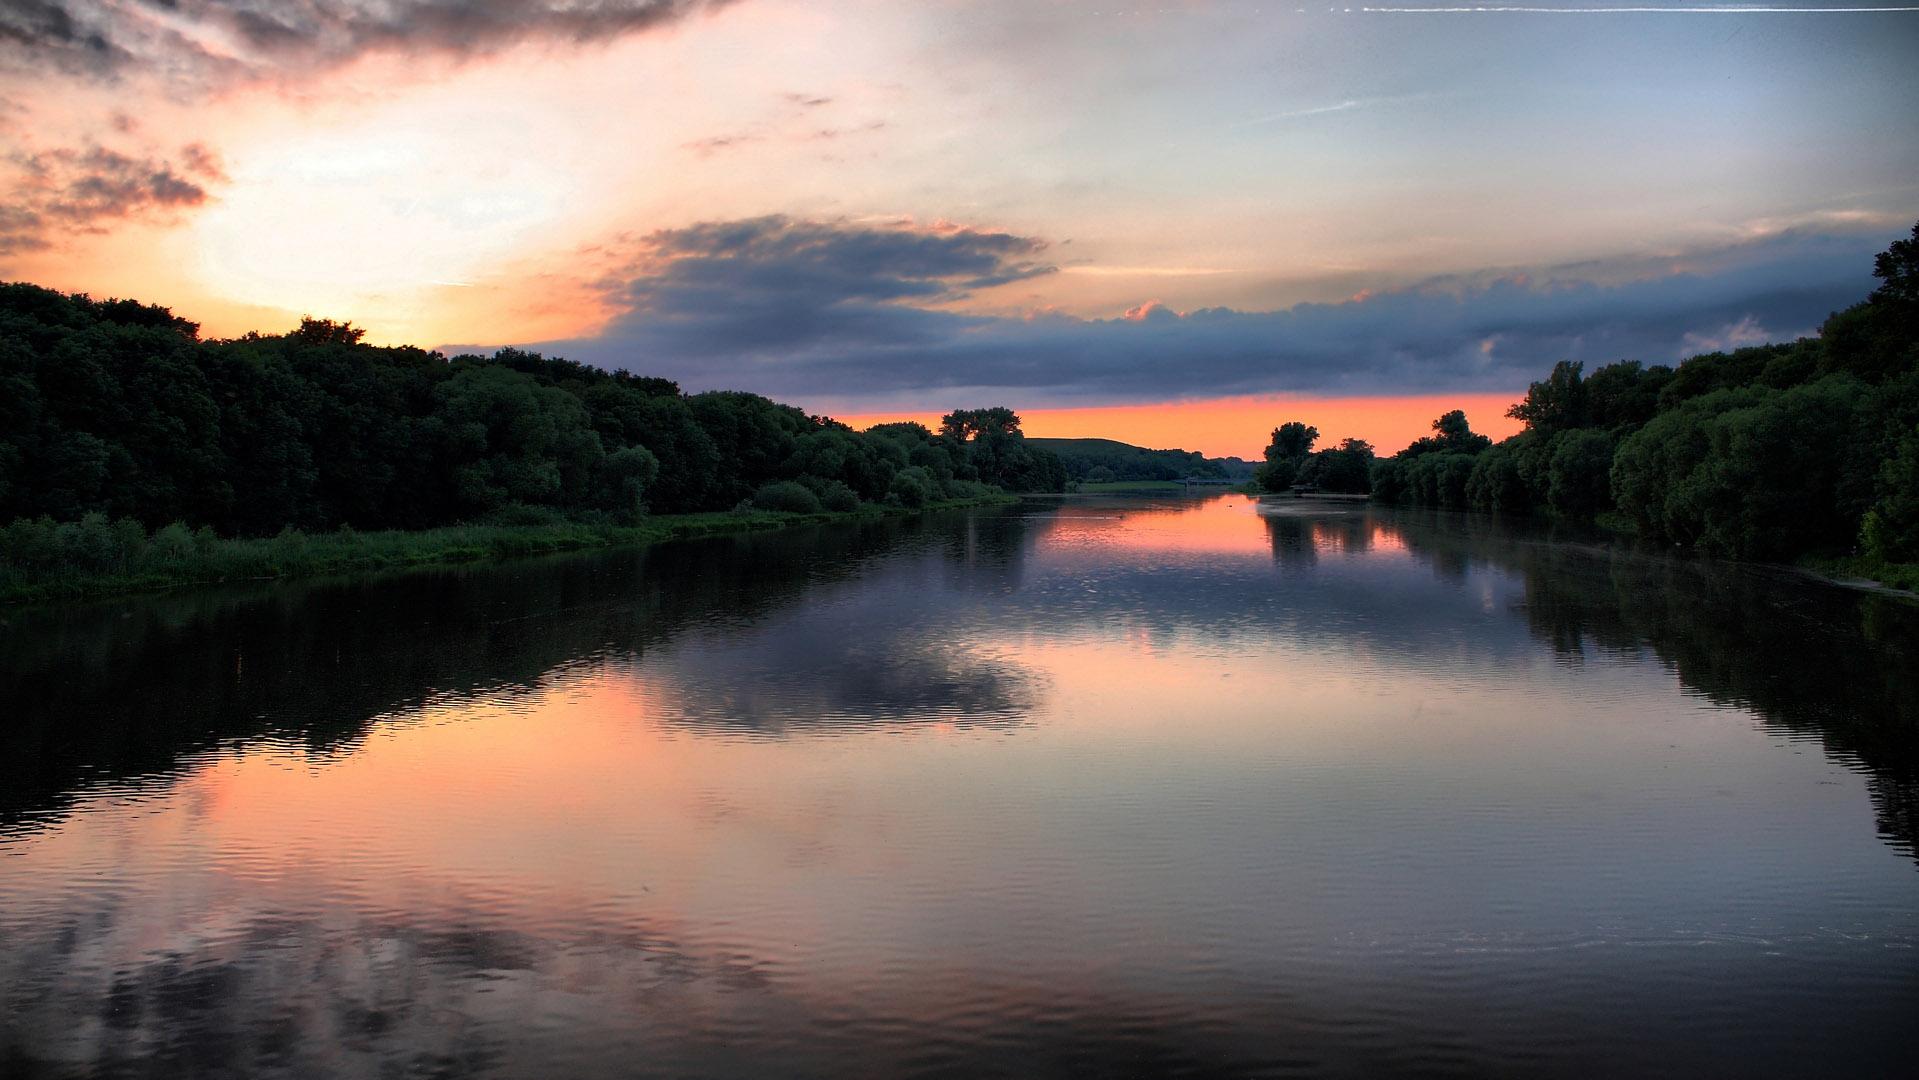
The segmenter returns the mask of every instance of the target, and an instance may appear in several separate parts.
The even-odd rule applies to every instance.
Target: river
[[[1723,1075],[1890,1074],[1908,1066],[1919,1000],[1919,604],[1847,591],[1769,569],[1629,552],[1475,516],[1217,494],[1206,498],[1085,498],[483,566],[0,611],[0,1074],[38,1076],[378,1076]]]

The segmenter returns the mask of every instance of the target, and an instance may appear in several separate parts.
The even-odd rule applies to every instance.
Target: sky
[[[513,345],[678,380],[687,390],[746,389],[856,422],[1000,403],[1019,409],[1032,435],[1093,435],[1255,457],[1274,423],[1296,418],[1394,450],[1454,403],[1493,435],[1513,430],[1501,409],[1558,360],[1671,362],[1701,351],[1802,336],[1871,289],[1871,257],[1919,218],[1919,8],[1889,4],[1312,8],[1252,1],[999,0],[6,0],[0,22],[0,278],[166,304],[219,336],[288,329],[304,314],[354,321],[374,340],[466,351]]]

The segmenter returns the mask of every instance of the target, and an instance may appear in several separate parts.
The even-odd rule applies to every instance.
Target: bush
[[[163,567],[181,565],[194,558],[198,553],[193,534],[184,523],[176,522],[155,532],[147,547],[146,562],[151,565]]]
[[[995,491],[992,487],[977,481],[954,479],[942,484],[942,494],[944,498],[974,500],[983,498]]]
[[[859,498],[852,489],[842,482],[836,480],[827,482],[819,493],[820,500],[825,509],[838,512],[849,512],[859,509]]]
[[[902,470],[895,475],[889,487],[889,498],[897,499],[899,505],[909,508],[918,508],[924,505],[932,495],[933,487],[931,476],[924,468],[914,466]]]
[[[820,513],[824,506],[819,496],[802,484],[794,481],[776,481],[763,486],[753,495],[752,504],[756,509],[795,513]]]

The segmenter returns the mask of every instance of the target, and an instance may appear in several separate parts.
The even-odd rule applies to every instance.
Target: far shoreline
[[[291,532],[264,538],[221,538],[181,559],[176,566],[124,574],[78,574],[0,585],[0,609],[164,592],[198,587],[277,583],[319,577],[495,562],[560,553],[636,549],[673,541],[893,518],[1017,502],[1020,495],[998,492],[975,497],[929,501],[918,507],[865,504],[854,510],[803,512],[739,510],[654,516],[624,526],[565,523],[526,525],[459,525],[423,530],[357,531],[349,528],[314,534]]]

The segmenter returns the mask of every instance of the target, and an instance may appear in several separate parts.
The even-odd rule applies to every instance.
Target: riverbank
[[[655,516],[627,526],[570,523],[453,526],[419,531],[359,531],[349,528],[313,535],[290,529],[268,538],[223,538],[173,525],[148,534],[134,522],[50,526],[20,523],[0,530],[6,542],[0,560],[0,604],[91,598],[193,586],[250,581],[269,581],[420,566],[467,563],[582,550],[639,547],[674,540],[891,517],[1017,501],[1016,495],[998,493],[974,498],[933,501],[914,509],[866,504],[855,510],[802,513],[753,510]]]
[[[1911,599],[1919,592],[1919,563],[1890,563],[1854,556],[1841,558],[1818,558],[1803,560],[1798,568],[1815,576],[1845,587],[1889,594]]]

